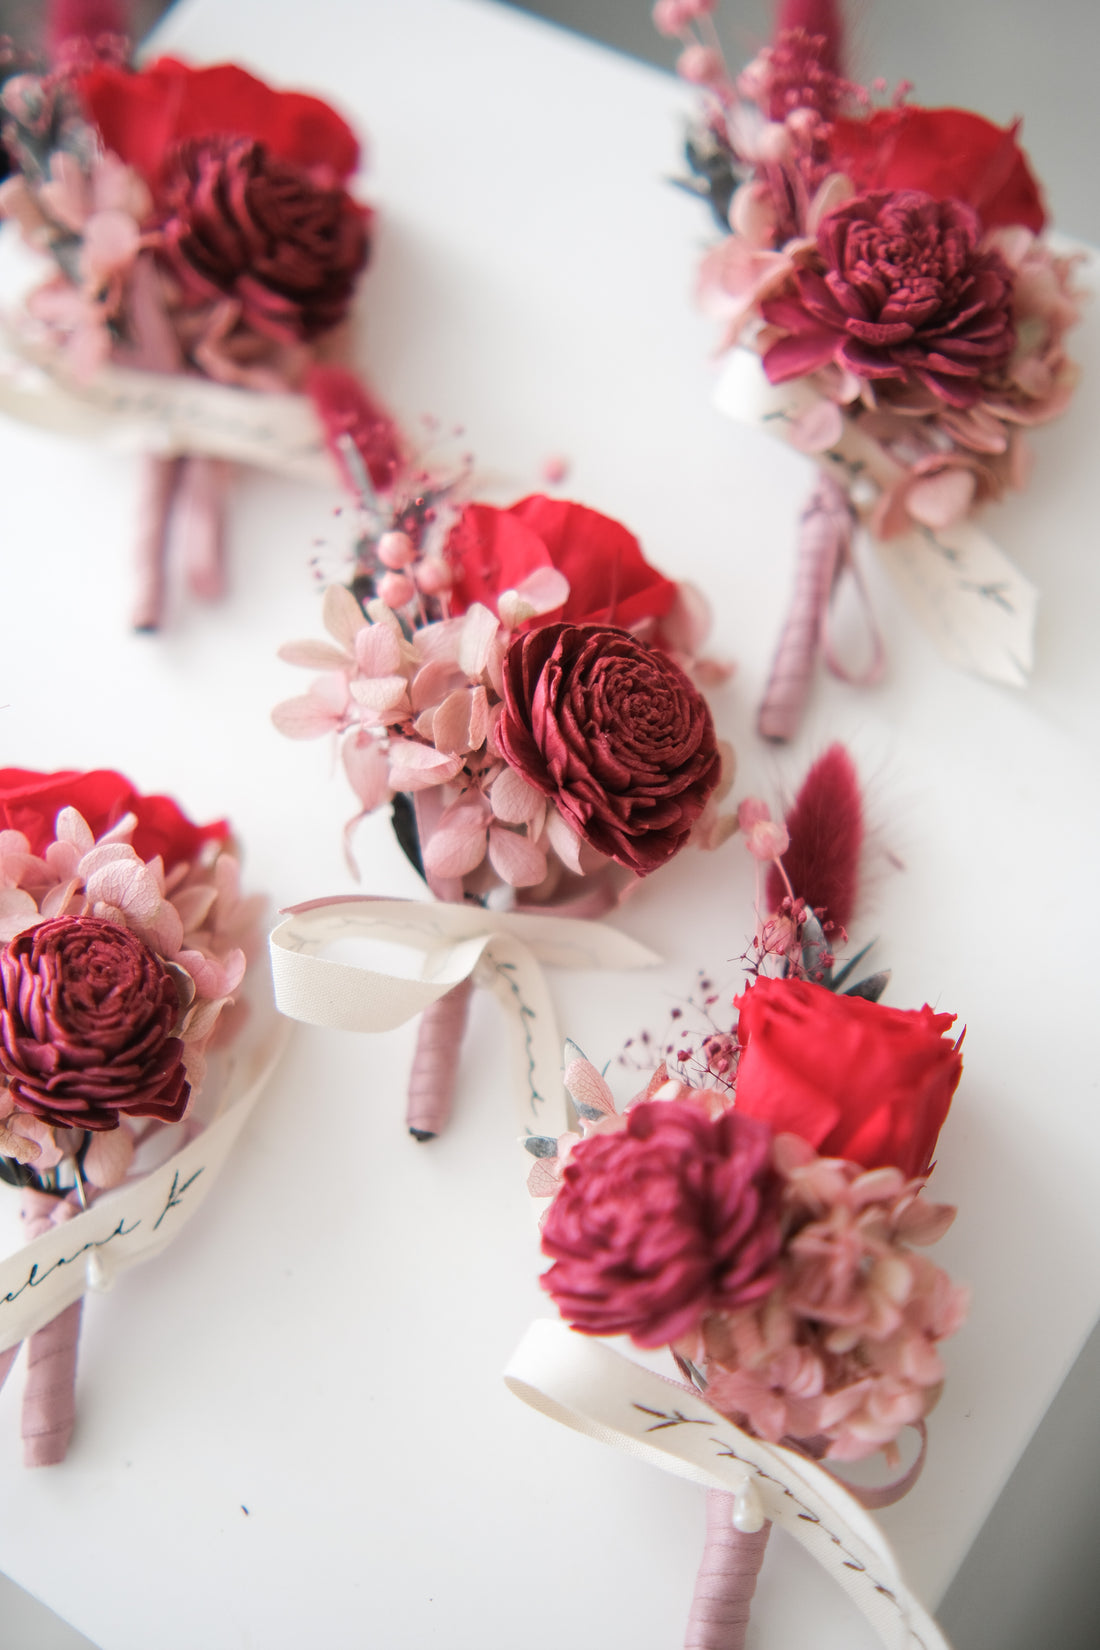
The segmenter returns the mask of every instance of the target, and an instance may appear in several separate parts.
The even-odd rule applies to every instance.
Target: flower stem
[[[466,1025],[473,986],[471,979],[461,982],[424,1011],[420,1021],[414,1058],[409,1080],[406,1119],[409,1132],[421,1142],[442,1133],[451,1113],[460,1050]]]
[[[753,1595],[771,1527],[767,1522],[756,1534],[744,1534],[732,1524],[733,1495],[715,1489],[707,1492],[705,1546],[697,1577],[683,1650],[743,1650]]]

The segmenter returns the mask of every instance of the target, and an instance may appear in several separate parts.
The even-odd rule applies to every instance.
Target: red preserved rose
[[[774,1133],[792,1133],[804,1139],[822,1156],[843,1158],[869,1169],[892,1166],[912,1177],[926,1173],[961,1074],[962,1060],[956,1044],[945,1035],[957,1017],[929,1009],[901,1010],[834,992],[806,981],[759,978],[737,999],[741,1052],[736,1084],[736,1111],[763,1120]]]
[[[624,1130],[595,1135],[575,1146],[543,1227],[542,1250],[556,1262],[541,1280],[565,1319],[584,1334],[628,1334],[641,1346],[663,1346],[694,1329],[707,1311],[742,1307],[760,1299],[775,1284],[781,1239],[778,1180],[771,1167],[771,1132],[754,1120],[730,1111],[714,1120],[690,1102],[639,1103],[628,1112]]]
[[[147,945],[123,925],[88,917],[63,917],[42,923],[12,940],[0,954],[0,1068],[15,1106],[53,1125],[103,1131],[117,1127],[123,1114],[178,1122],[186,1110],[190,1090],[183,1063],[184,1044],[173,1033],[180,1015],[180,1002],[173,977]]]
[[[721,763],[708,704],[683,671],[661,652],[644,646],[624,631],[602,627],[553,624],[514,637],[504,658],[501,715],[495,738],[506,760],[532,787],[551,798],[570,827],[593,848],[642,877],[667,862],[686,842],[720,776]]]
[[[955,108],[930,109],[905,105],[874,111],[867,119],[836,119],[829,134],[829,152],[836,169],[847,174],[859,190],[921,190],[939,198],[963,201],[977,212],[985,229],[1021,224],[1038,235],[1047,221],[1041,190],[1016,139],[1019,123],[1002,129],[975,113]]]
[[[109,830],[127,813],[134,813],[138,822],[131,840],[136,853],[147,862],[159,854],[167,870],[180,863],[193,861],[205,841],[225,841],[230,832],[226,820],[199,827],[187,818],[169,796],[141,796],[126,777],[112,770],[95,770],[85,773],[70,769],[47,774],[16,768],[0,769],[0,829],[20,830],[27,838],[30,852],[38,855],[54,839],[56,815],[66,807],[73,807],[82,815],[96,839]]]
[[[539,617],[538,623],[604,624],[631,628],[646,620],[666,617],[676,600],[677,586],[645,561],[638,539],[618,522],[577,503],[534,494],[505,509],[478,503],[467,505],[450,533],[443,553],[453,571],[452,611],[459,614],[478,601],[496,613],[498,597],[541,568],[553,567],[569,581],[569,597],[562,607]]]
[[[156,192],[177,145],[189,139],[205,140],[218,135],[246,137],[262,144],[274,159],[321,174],[328,183],[343,183],[359,166],[359,144],[349,125],[322,100],[296,91],[277,91],[232,63],[196,69],[167,56],[136,73],[102,64],[77,79],[77,89],[107,148],[136,169]]]

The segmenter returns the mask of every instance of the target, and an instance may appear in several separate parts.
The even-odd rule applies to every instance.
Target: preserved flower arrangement
[[[169,522],[179,522],[192,591],[211,600],[224,588],[221,507],[231,457],[285,466],[324,457],[317,415],[291,391],[312,395],[319,350],[346,317],[370,250],[371,213],[346,187],[359,164],[359,142],[346,122],[321,99],[274,89],[232,63],[197,69],[168,57],[137,70],[129,66],[124,5],[58,1],[52,8],[52,64],[47,74],[15,73],[0,92],[4,142],[16,170],[0,187],[0,214],[17,222],[29,246],[51,258],[54,272],[30,293],[15,345],[68,394],[88,398],[101,424],[129,420],[151,451],[146,467],[134,627],[155,630],[162,620]],[[200,378],[234,392],[219,403],[195,401],[193,385]],[[154,405],[129,373],[160,375],[165,391]],[[13,408],[50,421],[50,410],[17,400]]]
[[[670,1347],[687,1389],[744,1434],[776,1448],[773,1486],[781,1481],[784,1451],[818,1463],[851,1462],[879,1453],[896,1466],[899,1434],[922,1423],[940,1395],[945,1373],[939,1346],[964,1320],[968,1295],[923,1253],[950,1226],[955,1210],[926,1197],[936,1143],[961,1074],[953,1014],[888,1008],[878,1000],[890,976],[880,973],[852,984],[862,953],[842,968],[836,958],[852,906],[862,827],[858,787],[848,753],[836,745],[814,766],[785,825],[772,821],[765,805],[752,799],[739,810],[748,848],[770,873],[732,1029],[713,1021],[696,1036],[677,1025],[663,1061],[621,1113],[606,1078],[575,1049],[568,1050],[565,1078],[579,1123],[561,1139],[531,1139],[530,1193],[549,1202],[542,1217],[542,1249],[552,1262],[541,1281],[569,1326],[586,1336],[628,1336],[642,1348]],[[736,1497],[711,1492],[710,1535],[687,1642],[707,1650],[740,1650],[766,1534],[767,1475],[756,1475]],[[923,1457],[886,1491],[869,1492],[864,1505],[882,1505],[911,1485]]]
[[[400,845],[437,899],[504,910],[600,917],[690,841],[715,848],[735,826],[717,807],[732,782],[733,751],[718,740],[706,701],[692,675],[718,680],[722,668],[696,658],[708,621],[700,595],[665,578],[645,561],[637,540],[624,526],[579,504],[535,494],[507,508],[453,501],[445,484],[399,474],[390,495],[366,507],[350,581],[326,589],[323,612],[331,642],[297,641],[280,650],[287,662],[319,671],[308,692],[276,707],[275,726],[292,738],[334,737],[361,808],[347,832],[365,815],[389,806]],[[447,1112],[469,982],[424,1014],[409,1124],[419,1139],[437,1133]],[[348,425],[335,440],[366,486],[367,461]]]
[[[28,1243],[80,1217],[105,1195],[139,1183],[150,1167],[198,1139],[211,1120],[197,1104],[206,1077],[208,1052],[236,1036],[244,1005],[236,1005],[264,901],[241,896],[237,855],[226,822],[196,827],[168,797],[142,797],[122,775],[106,771],[45,774],[6,768],[0,778],[0,1177],[21,1190],[21,1213]],[[28,1335],[28,1373],[22,1424],[28,1465],[52,1464],[64,1458],[74,1420],[73,1386],[82,1302],[79,1291],[63,1311]],[[110,1244],[136,1230],[124,1215],[114,1233],[84,1243],[102,1281]],[[10,1342],[8,1320],[23,1291],[15,1289],[0,1298],[0,1335]],[[19,1338],[0,1351],[0,1382],[8,1375],[18,1350]],[[28,1281],[38,1285],[63,1261],[33,1268]],[[181,1201],[177,1179],[164,1211]]]
[[[699,279],[701,302],[724,323],[720,349],[731,352],[716,396],[722,411],[767,425],[820,463],[823,478],[804,518],[794,601],[760,712],[760,733],[781,741],[795,730],[819,645],[836,674],[846,675],[829,638],[829,609],[836,580],[855,567],[850,550],[855,522],[861,518],[942,649],[954,662],[1000,680],[1022,682],[1029,667],[1034,594],[992,543],[969,525],[979,508],[1027,482],[1026,430],[1063,412],[1078,377],[1064,340],[1080,313],[1071,257],[1058,254],[1043,237],[1046,209],[1014,126],[1003,129],[967,110],[910,105],[905,85],[887,107],[846,76],[839,0],[780,0],[775,38],[739,76],[730,74],[713,24],[714,0],[660,0],[653,13],[659,30],[684,41],[679,72],[700,91],[701,111],[686,148],[699,193],[708,199],[725,236],[703,258]],[[884,660],[872,625],[873,649],[863,679],[877,680]]]

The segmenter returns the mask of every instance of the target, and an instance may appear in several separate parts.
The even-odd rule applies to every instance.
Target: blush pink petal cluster
[[[66,1081],[82,1102],[68,1121],[93,1130],[114,1129],[127,1115],[173,1121],[186,1114],[187,1092],[201,1089],[208,1050],[244,976],[247,954],[256,944],[262,901],[241,896],[238,863],[230,847],[217,839],[200,843],[194,861],[175,861],[167,872],[159,855],[145,862],[130,844],[138,819],[129,813],[97,840],[75,807],[59,811],[54,838],[34,853],[22,830],[0,830],[0,941],[3,945],[6,1012],[2,1062],[7,1106],[36,1112],[46,1123],[61,1124],[63,1110],[31,1092],[39,1078],[49,1084],[54,1054],[34,1054],[34,1041],[58,1050],[74,1071],[95,1065],[92,1033],[80,1043],[94,1010],[108,1016],[102,1033],[119,1057],[98,1077]],[[148,1006],[158,1018],[160,1049],[171,1043],[171,1096],[159,1087],[152,1106],[129,1107],[125,1092],[127,1051],[142,1041],[148,1027],[142,1016]],[[86,1177],[97,1186],[117,1184],[126,1174],[140,1130],[124,1129],[108,1144],[98,1144],[85,1158]],[[11,1153],[35,1164],[47,1145],[8,1115],[0,1126],[28,1138],[31,1149]],[[162,1058],[150,1043],[148,1070],[132,1079],[131,1098]],[[69,1026],[63,1037],[50,1027]],[[112,1107],[110,1094],[123,1099]]]
[[[42,284],[28,299],[28,313],[60,341],[69,370],[80,380],[88,379],[112,352],[111,324],[117,320],[126,299],[129,276],[143,244],[143,227],[152,207],[150,193],[138,174],[112,154],[99,154],[86,170],[71,153],[59,151],[50,156],[48,177],[34,190],[22,175],[14,175],[0,185],[0,216],[16,222],[29,246],[47,253],[57,244],[75,244],[77,249],[64,273]]]
[[[778,1287],[762,1302],[744,1312],[712,1315],[702,1327],[702,1352],[711,1404],[772,1443],[789,1439],[818,1446],[829,1460],[856,1460],[891,1447],[903,1428],[921,1420],[936,1403],[945,1373],[938,1343],[956,1332],[966,1316],[968,1293],[913,1247],[935,1242],[952,1222],[955,1210],[923,1198],[924,1179],[908,1180],[899,1169],[862,1170],[858,1165],[819,1157],[796,1136],[778,1136],[774,1158],[784,1183],[784,1222],[790,1235],[783,1249]]]

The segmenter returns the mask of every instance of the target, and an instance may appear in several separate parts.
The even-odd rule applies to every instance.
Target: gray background
[[[851,72],[857,79],[881,74],[891,86],[904,77],[914,81],[921,104],[971,107],[1003,123],[1026,111],[1024,141],[1048,195],[1052,218],[1067,235],[1100,243],[1100,194],[1095,157],[1100,150],[1100,108],[1095,69],[1100,59],[1100,5],[1091,0],[849,0]],[[1096,1560],[1096,1533],[1100,1526],[1100,1329],[1091,1337],[940,1607],[941,1622],[957,1650],[1094,1650],[1100,1645],[1100,1581]],[[663,67],[672,67],[677,47],[654,32],[645,0],[544,0],[521,8]],[[87,1650],[89,1641],[0,1575],[0,1650]],[[772,7],[768,0],[726,0],[719,17],[731,64],[743,62],[768,36]],[[33,43],[44,8],[40,0],[0,0],[0,32]],[[136,32],[144,33],[166,8],[160,0],[135,0]],[[1021,1305],[1021,1333],[1026,1333],[1026,1304]]]

